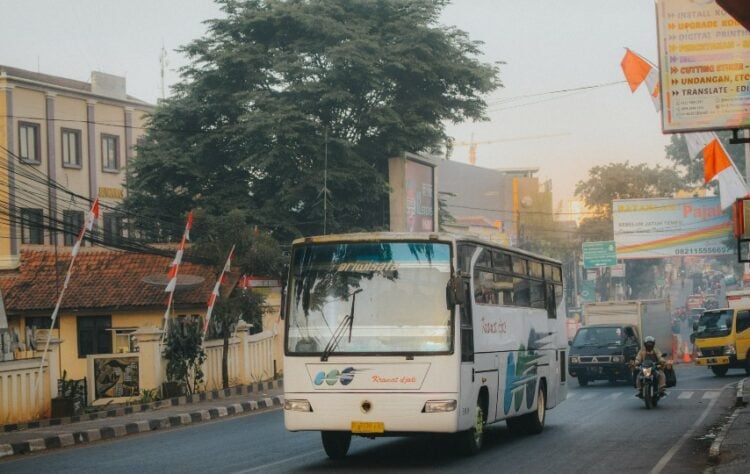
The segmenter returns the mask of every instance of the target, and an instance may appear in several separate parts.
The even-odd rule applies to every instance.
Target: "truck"
[[[708,367],[718,377],[724,376],[730,368],[743,368],[750,376],[750,305],[711,310],[707,310],[693,326],[696,352],[696,365]]]
[[[666,298],[646,300],[616,301],[588,303],[583,306],[584,326],[579,329],[570,345],[568,371],[571,376],[577,378],[579,385],[586,386],[590,381],[607,380],[612,383],[618,380],[632,380],[630,364],[640,350],[644,336],[652,336],[656,339],[657,347],[671,356],[672,335],[670,306]]]
[[[727,291],[726,294],[727,305],[729,308],[746,307],[750,307],[750,288],[738,289],[740,290]]]

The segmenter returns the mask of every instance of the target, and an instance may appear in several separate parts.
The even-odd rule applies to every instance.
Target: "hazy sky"
[[[659,118],[644,89],[632,95],[624,80],[619,64],[626,46],[655,62],[657,58],[655,6],[652,0],[454,0],[443,15],[443,24],[454,25],[468,32],[472,39],[483,41],[484,60],[505,62],[500,69],[504,87],[488,97],[490,122],[449,125],[449,134],[459,141],[494,142],[478,145],[477,165],[488,167],[539,166],[541,179],[552,179],[555,201],[572,196],[575,183],[585,178],[591,166],[623,161],[667,164],[663,151],[670,138],[661,134]],[[166,73],[167,87],[179,79],[176,70],[185,63],[185,58],[174,50],[205,33],[202,21],[220,15],[218,7],[210,0],[0,0],[0,64],[86,81],[92,69],[127,77],[128,94],[154,103],[160,95],[160,50],[167,49],[168,69]],[[453,160],[468,161],[468,146],[456,146]],[[569,93],[551,93],[556,91],[602,85]]]

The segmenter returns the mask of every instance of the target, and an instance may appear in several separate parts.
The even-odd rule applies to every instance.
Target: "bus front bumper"
[[[285,393],[284,421],[286,429],[290,431],[346,431],[365,436],[374,436],[403,433],[450,433],[458,431],[458,419],[460,404],[457,393],[374,393],[370,392],[356,393],[306,393]]]

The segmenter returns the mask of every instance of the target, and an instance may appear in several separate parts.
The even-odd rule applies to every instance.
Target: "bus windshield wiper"
[[[356,294],[363,290],[360,288],[351,293],[352,299],[350,314],[345,316],[345,317],[336,328],[323,351],[320,360],[323,362],[327,361],[331,353],[337,348],[339,341],[347,329],[349,334],[348,341],[351,342],[352,329],[353,327],[354,311]]]

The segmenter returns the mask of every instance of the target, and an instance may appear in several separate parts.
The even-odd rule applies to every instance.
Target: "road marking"
[[[621,392],[615,392],[617,393],[613,393],[607,397],[605,398],[609,399],[613,399],[613,400],[618,398],[624,394]]]
[[[703,422],[711,410],[718,401],[718,397],[710,400],[710,401],[698,419],[694,423],[683,435],[669,450],[659,461],[650,472],[650,474],[659,474],[669,462],[674,455],[678,452],[687,439],[691,438],[697,429]],[[734,384],[730,383],[720,389],[719,394],[724,390]]]
[[[592,393],[588,393],[590,394],[583,395],[580,399],[581,400],[587,400],[595,397],[596,395]]]
[[[295,456],[285,458],[285,459],[263,465],[239,471],[236,471],[232,474],[243,474],[260,471],[263,471],[271,467],[288,462],[294,460],[309,457],[312,455],[320,453],[322,450],[318,450],[312,451]]]
[[[704,393],[704,394],[702,398],[704,399],[713,400],[719,397],[720,393],[721,392],[711,391]]]
[[[574,398],[574,394],[569,392],[566,397],[566,401],[567,399],[571,399],[573,396]]]
[[[695,392],[689,391],[685,391],[681,393],[680,393],[678,397],[678,399],[688,399],[692,397],[694,393]]]

